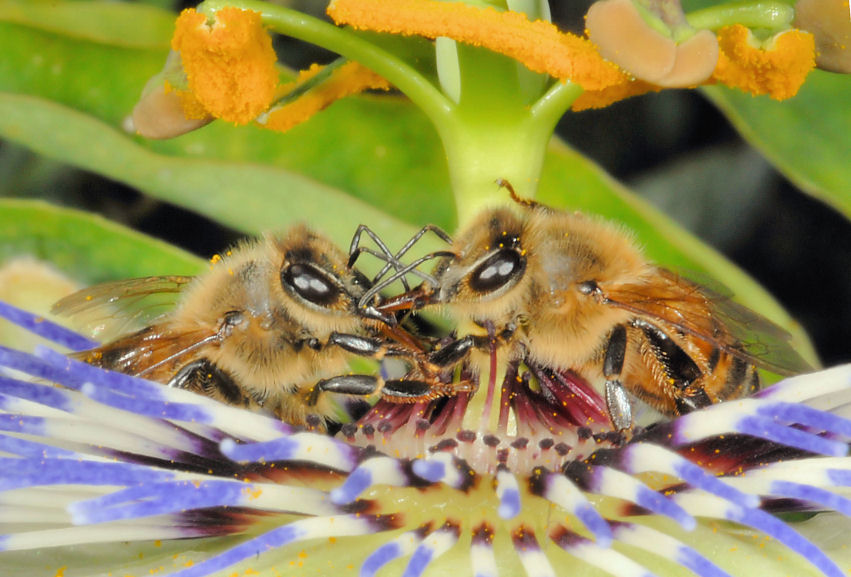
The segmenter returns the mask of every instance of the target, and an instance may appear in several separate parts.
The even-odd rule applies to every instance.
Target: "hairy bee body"
[[[621,430],[632,426],[632,403],[637,398],[665,415],[676,415],[755,391],[760,387],[757,366],[765,366],[777,372],[792,373],[807,366],[790,348],[781,346],[786,333],[765,319],[649,261],[625,229],[593,217],[554,210],[536,203],[519,200],[516,206],[486,210],[461,231],[450,245],[453,256],[440,260],[434,272],[435,284],[424,283],[413,291],[387,301],[386,310],[435,304],[446,307],[459,323],[459,334],[475,347],[454,346],[476,370],[487,365],[490,348],[508,357],[508,361],[550,370],[574,372],[603,392],[613,425]],[[771,337],[777,341],[783,358],[774,358],[755,349]]]
[[[356,303],[370,284],[365,275],[347,267],[347,255],[323,237],[303,226],[297,226],[282,235],[242,243],[221,259],[214,259],[210,272],[197,277],[154,277],[113,283],[82,291],[57,303],[58,312],[70,314],[125,298],[143,297],[149,292],[180,292],[175,308],[140,330],[81,354],[82,358],[92,364],[198,392],[230,404],[269,411],[288,423],[324,427],[334,410],[326,395],[315,395],[314,389],[320,380],[345,373],[352,354],[330,342],[340,334],[373,339],[379,323],[359,317]]]

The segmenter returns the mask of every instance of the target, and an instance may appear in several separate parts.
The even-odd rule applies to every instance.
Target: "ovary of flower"
[[[422,36],[428,38],[448,37],[465,44],[480,46],[518,60],[531,70],[581,85],[585,90],[600,90],[627,80],[626,75],[614,64],[603,60],[589,40],[567,33],[562,33],[551,23],[539,20],[531,23],[522,12],[500,11],[490,7],[482,8],[462,3],[450,3],[433,0],[333,0],[328,7],[328,13],[337,24],[347,24],[359,29],[395,34]]]
[[[178,18],[171,48],[180,53],[191,93],[204,108],[215,117],[239,124],[250,122],[269,107],[273,100],[278,82],[277,61],[270,37],[263,28],[260,13],[227,7],[218,11],[212,24],[208,23],[207,16],[192,9],[184,10]]]
[[[283,132],[305,121],[337,100],[370,89],[388,90],[390,86],[386,80],[356,62],[348,62],[334,71],[330,78],[311,89],[294,101],[272,108],[267,116],[258,120],[263,127]],[[294,82],[281,87],[281,92],[288,94],[316,75],[324,67],[314,64],[307,70],[300,72],[298,79]]]
[[[602,56],[618,65],[639,79],[666,88],[695,86],[704,82],[710,77],[718,60],[718,45],[714,34],[707,30],[701,30],[679,43],[655,29],[642,17],[632,0],[603,0],[593,4],[585,17],[588,37],[597,44]]]
[[[713,78],[718,82],[741,89],[754,95],[767,94],[773,99],[780,100],[788,99],[795,95],[809,73],[815,66],[815,45],[813,35],[799,30],[790,30],[777,34],[766,42],[763,47],[758,47],[752,33],[741,24],[719,29],[718,36],[721,53]]]

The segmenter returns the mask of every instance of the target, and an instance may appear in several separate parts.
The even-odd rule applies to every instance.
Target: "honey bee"
[[[121,302],[133,302],[159,293],[178,295],[177,306],[147,326],[77,356],[90,364],[200,393],[232,405],[268,411],[287,423],[325,430],[335,411],[325,392],[364,396],[376,393],[393,402],[414,402],[450,393],[453,386],[440,383],[423,357],[419,341],[375,312],[370,319],[359,313],[358,303],[372,283],[356,269],[347,266],[348,256],[330,241],[304,226],[297,226],[282,235],[242,243],[222,258],[214,258],[210,272],[197,277],[179,276],[148,277],[103,284],[78,292],[56,303],[53,311],[66,315],[78,315]],[[372,357],[397,356],[412,360],[414,368],[405,378],[385,381],[380,376],[344,374],[353,355]]]
[[[570,371],[585,379],[604,395],[607,412],[616,430],[629,430],[633,424],[633,400],[637,398],[666,416],[680,415],[711,404],[748,394],[760,388],[757,366],[785,375],[807,370],[808,364],[787,344],[788,335],[779,327],[751,311],[647,260],[630,234],[620,227],[598,218],[555,210],[535,202],[519,199],[508,183],[501,182],[510,192],[516,206],[486,210],[461,231],[450,246],[453,256],[439,260],[433,273],[436,283],[425,283],[380,305],[380,311],[394,311],[438,305],[447,307],[466,334],[432,356],[432,360],[446,365],[464,359],[475,367],[484,363],[487,350],[506,350],[509,362],[524,363],[538,376],[546,371]],[[362,297],[366,304],[383,283],[379,283]]]

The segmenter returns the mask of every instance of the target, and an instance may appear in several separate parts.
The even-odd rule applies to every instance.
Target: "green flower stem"
[[[554,128],[556,124],[579,96],[583,93],[582,87],[569,81],[561,82],[556,80],[542,97],[531,107],[530,112],[536,123],[546,126],[551,126]]]
[[[465,122],[453,123],[440,131],[446,153],[458,218],[458,227],[463,227],[485,206],[511,202],[507,193],[501,194],[495,180],[502,178],[510,182],[521,196],[532,197],[537,187],[549,135],[540,133],[527,121],[514,124],[502,120],[498,126],[471,125]]]
[[[258,0],[207,0],[198,6],[198,10],[207,13],[213,13],[225,7],[232,7],[259,12],[263,21],[272,31],[323,47],[364,65],[387,80],[407,96],[436,124],[445,120],[451,110],[450,102],[437,87],[403,60],[348,31],[299,12]]]
[[[794,8],[787,3],[777,0],[769,0],[744,3],[721,4],[686,14],[687,22],[694,28],[716,30],[725,26],[736,24],[741,24],[749,28],[764,28],[777,31],[783,30],[789,27],[794,18]]]
[[[209,15],[227,6],[259,12],[264,22],[272,31],[321,46],[366,66],[392,83],[428,116],[437,129],[445,148],[459,223],[463,225],[477,213],[483,205],[510,201],[507,194],[499,195],[495,181],[500,178],[509,180],[521,195],[531,198],[535,194],[547,144],[557,121],[581,92],[581,88],[570,83],[554,85],[542,95],[547,83],[540,75],[532,74],[512,59],[481,48],[458,44],[454,54],[449,49],[438,51],[435,57],[437,67],[455,67],[451,72],[457,76],[457,104],[439,89],[434,81],[409,64],[400,56],[354,33],[298,12],[257,0],[207,0],[198,8]]]
[[[455,54],[438,53],[437,68],[455,66],[460,78],[460,95],[451,122],[436,124],[446,152],[459,223],[461,227],[477,214],[483,206],[510,202],[508,193],[500,193],[495,181],[500,178],[509,181],[522,196],[531,198],[535,194],[547,144],[557,121],[581,91],[551,90],[541,98],[540,78],[526,73],[513,59],[479,48],[458,44]],[[536,89],[532,101],[528,101],[532,87]]]

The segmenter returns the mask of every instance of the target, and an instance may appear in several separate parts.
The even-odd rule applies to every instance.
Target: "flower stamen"
[[[712,77],[716,81],[740,89],[753,95],[767,94],[776,101],[790,98],[796,94],[809,73],[815,66],[815,42],[812,34],[798,30],[790,30],[780,33],[763,43],[763,47],[759,47],[753,33],[742,25],[736,25],[723,28],[717,32],[721,51],[717,66]]]
[[[238,124],[246,124],[266,110],[273,101],[278,83],[277,58],[272,46],[271,38],[264,29],[259,13],[226,6],[218,11],[212,24],[208,23],[207,16],[192,9],[184,10],[178,18],[172,42],[172,49],[179,52],[192,96],[213,116]]]
[[[431,0],[333,0],[328,7],[328,13],[338,25],[348,24],[358,29],[395,34],[422,36],[428,38],[448,37],[463,43],[482,47],[518,60],[532,71],[548,74],[563,81],[578,83],[587,90],[600,90],[623,81],[625,76],[616,65],[604,60],[588,40],[560,31],[552,24],[541,20],[530,22],[524,14],[511,11],[499,11],[491,7],[483,8],[462,3],[442,2]]]

